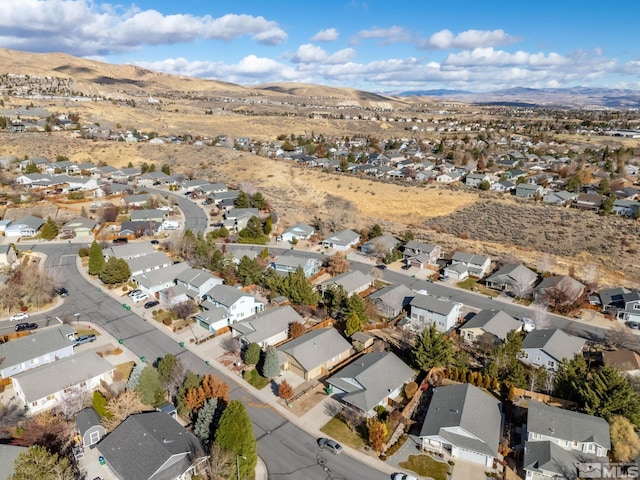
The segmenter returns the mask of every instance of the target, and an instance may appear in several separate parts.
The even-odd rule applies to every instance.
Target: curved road
[[[220,375],[213,366],[208,365],[193,353],[181,347],[174,341],[138,316],[124,309],[118,301],[92,285],[77,271],[76,262],[78,245],[58,244],[32,246],[32,251],[45,253],[47,257],[46,267],[59,269],[65,280],[65,285],[70,293],[61,306],[45,314],[34,315],[30,320],[43,325],[56,321],[55,317],[66,318],[74,321],[76,313],[80,313],[79,321],[91,320],[117,339],[122,339],[126,347],[138,356],[152,362],[168,353],[174,354],[185,364],[186,368],[200,374],[214,373]],[[225,380],[230,384],[230,398],[243,401],[252,420],[259,453],[267,466],[270,479],[313,480],[355,480],[363,478],[374,480],[388,479],[388,475],[345,455],[335,456],[317,449],[316,439],[280,415],[270,407],[243,389],[231,378],[225,375]]]

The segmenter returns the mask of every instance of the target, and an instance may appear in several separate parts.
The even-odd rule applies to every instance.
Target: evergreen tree
[[[361,320],[355,312],[351,312],[353,313],[348,314],[346,321],[344,333],[347,337],[351,337],[354,334],[363,330],[363,326]]]
[[[417,338],[416,343],[413,349],[413,356],[415,365],[425,371],[435,367],[442,367],[450,364],[453,358],[454,349],[450,339],[443,332],[438,332],[435,325],[431,324],[430,326],[424,329],[421,335]]]
[[[105,263],[106,263],[100,245],[95,241],[93,241],[90,248],[89,253],[88,273],[91,275],[97,275],[101,274],[104,269]]]
[[[302,268],[298,266],[298,269],[284,278],[283,287],[280,293],[288,298],[294,303],[300,305],[314,305],[318,303],[320,297],[318,292],[306,277]]]
[[[262,366],[262,376],[269,379],[279,376],[281,371],[279,358],[277,350],[273,346],[269,346],[266,351],[264,355],[264,360]]]
[[[242,285],[250,285],[258,283],[263,271],[262,265],[255,259],[251,259],[245,255],[241,259],[237,268],[237,277]]]
[[[182,384],[179,388],[176,396],[177,400],[177,409],[180,414],[186,416],[192,412],[185,404],[185,399],[187,392],[200,386],[202,382],[202,377],[191,371],[189,371],[186,376]]]
[[[603,366],[589,376],[578,392],[583,402],[585,412],[591,415],[599,416],[608,420],[615,415],[623,416],[636,426],[640,426],[640,398],[627,378],[623,376],[617,368],[609,366]]]
[[[72,467],[71,467],[67,458],[51,452],[45,446],[34,445],[19,454],[14,463],[14,473],[8,477],[11,480],[27,480],[42,479],[71,480],[75,479]]]
[[[31,161],[27,163],[23,169],[23,174],[28,174],[39,173],[40,171],[37,165],[32,161]]]
[[[266,201],[263,196],[260,192],[256,192],[251,198],[251,202],[252,206],[261,210],[263,209],[266,203]]]
[[[248,415],[245,407],[243,403],[237,400],[232,400],[227,406],[222,414],[216,431],[214,444],[220,448],[232,452],[232,458],[244,457],[238,464],[240,478],[253,478],[254,473],[257,462],[257,447],[251,420]]]
[[[368,322],[368,318],[364,301],[359,295],[354,294],[349,297],[348,301],[347,310],[345,313],[347,317],[353,314],[355,314],[363,325]]]
[[[571,359],[563,359],[558,366],[554,381],[554,394],[561,398],[572,401],[581,401],[579,392],[581,391],[586,380],[587,368],[586,362],[582,354],[577,354]]]
[[[199,440],[205,445],[208,446],[211,441],[214,428],[214,422],[218,406],[218,398],[209,398],[206,402],[203,407],[198,410],[197,417],[194,427],[194,433]]]
[[[245,350],[243,360],[248,365],[256,365],[260,360],[261,349],[259,345],[254,342],[249,345]]]
[[[265,221],[264,228],[264,234],[266,235],[270,235],[272,231],[273,227],[273,218],[270,216],[268,216]]]
[[[140,377],[142,373],[148,366],[144,363],[137,363],[134,367],[130,375],[125,388],[134,390],[137,389],[138,384]]]
[[[42,226],[40,230],[40,237],[46,240],[51,240],[56,238],[58,234],[58,229],[57,225],[54,220],[49,216],[46,221]]]
[[[371,238],[375,238],[383,235],[383,232],[379,224],[374,224],[371,228],[370,232],[370,236]]]
[[[250,200],[246,193],[242,191],[240,191],[237,198],[236,198],[234,202],[234,206],[237,208],[249,208],[250,206]]]
[[[108,261],[106,262],[103,270],[100,274],[100,279],[106,284],[113,284],[126,282],[129,278],[131,274],[130,268],[125,260],[114,257],[110,257]]]
[[[165,164],[161,167],[161,171],[167,175],[171,175],[171,169],[170,165],[166,164]]]
[[[149,366],[144,369],[139,378],[136,390],[141,402],[148,405],[154,406],[158,405],[164,401],[164,388],[158,372],[155,368]]]

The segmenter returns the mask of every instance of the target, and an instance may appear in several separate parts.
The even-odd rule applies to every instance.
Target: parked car
[[[628,327],[632,329],[640,329],[640,323],[635,321],[628,321],[627,324]]]
[[[15,325],[15,332],[29,330],[33,330],[38,328],[38,325],[35,323],[20,323]]]
[[[334,440],[322,437],[317,440],[320,449],[325,449],[329,450],[333,455],[342,453],[342,446]]]
[[[124,237],[120,237],[113,240],[113,244],[124,244],[128,243],[128,238]]]
[[[141,292],[137,294],[131,297],[131,298],[134,303],[138,303],[149,298],[149,296],[147,293]]]
[[[159,240],[155,239],[153,239],[149,242],[153,245],[158,245],[160,243]]]
[[[524,317],[520,319],[523,324],[522,330],[526,333],[530,333],[532,331],[536,328],[534,323],[532,319]]]
[[[131,297],[135,296],[143,292],[140,291],[142,290],[137,289],[135,289],[128,292],[128,296]]]
[[[25,320],[29,318],[29,314],[25,312],[19,312],[10,317],[10,321],[20,321]]]
[[[74,346],[80,345],[93,342],[97,339],[95,334],[85,334],[87,335],[82,335],[78,337],[74,343]]]
[[[69,294],[68,290],[64,287],[59,287],[61,288],[55,289],[55,293],[61,297],[67,297]]]
[[[395,473],[391,475],[391,480],[418,480],[417,477],[412,476],[404,473]]]
[[[155,300],[153,300],[144,304],[144,308],[147,309],[153,308],[159,304],[159,301]]]
[[[446,281],[450,278],[446,275],[439,275],[438,280],[441,281]]]

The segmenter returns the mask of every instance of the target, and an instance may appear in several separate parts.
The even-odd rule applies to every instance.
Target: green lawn
[[[245,371],[243,375],[244,380],[253,386],[258,389],[262,389],[270,383],[270,380],[260,375],[257,370],[254,369],[249,371]]]
[[[437,461],[426,455],[410,455],[407,461],[402,462],[398,465],[404,469],[413,471],[422,477],[430,477],[436,480],[446,480],[450,466],[446,463]]]
[[[329,422],[322,427],[321,431],[340,443],[344,444],[356,449],[359,449],[365,446],[365,442],[363,440],[358,434],[351,431],[345,422],[336,416],[332,418]]]

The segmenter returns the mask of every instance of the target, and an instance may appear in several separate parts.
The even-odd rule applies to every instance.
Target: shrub
[[[171,326],[171,325],[173,321],[171,317],[169,315],[162,320],[162,323],[166,326]]]
[[[85,247],[83,247],[79,249],[78,252],[79,257],[84,258],[89,256],[89,248]]]

